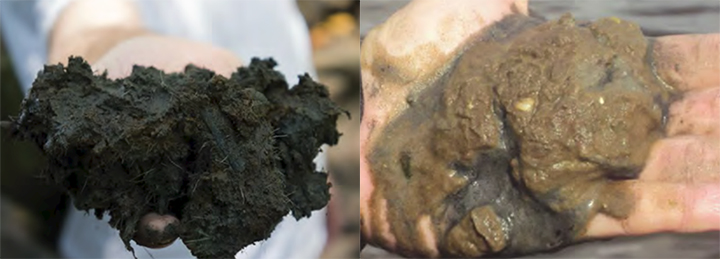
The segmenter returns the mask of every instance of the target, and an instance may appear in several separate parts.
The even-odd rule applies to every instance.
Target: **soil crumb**
[[[200,258],[234,258],[235,254],[246,246],[268,238],[278,223],[290,212],[298,219],[310,216],[312,211],[323,208],[329,200],[329,186],[326,173],[317,172],[313,161],[323,144],[335,145],[340,135],[336,129],[336,119],[345,112],[330,101],[327,89],[306,75],[300,76],[299,84],[290,89],[282,74],[274,70],[276,63],[271,59],[253,59],[249,66],[240,68],[228,79],[208,70],[189,65],[184,72],[167,74],[152,67],[135,66],[130,77],[116,80],[94,75],[91,68],[81,57],[71,57],[67,66],[49,65],[40,72],[14,124],[14,136],[35,141],[49,158],[49,165],[42,175],[62,186],[74,197],[75,207],[81,210],[94,210],[99,219],[106,211],[111,217],[110,225],[117,229],[128,250],[140,218],[150,212],[175,215],[182,223],[173,227],[192,254]]]
[[[521,15],[510,16],[471,41],[442,77],[407,97],[409,108],[395,118],[370,144],[373,148],[368,155],[375,187],[370,211],[388,211],[387,219],[399,250],[411,251],[424,244],[416,225],[422,215],[431,215],[440,256],[456,257],[513,256],[557,249],[582,239],[588,221],[599,212],[617,218],[626,217],[633,209],[633,196],[624,180],[636,178],[643,168],[651,145],[663,135],[668,102],[673,92],[658,80],[652,69],[648,42],[637,25],[617,18],[608,18],[589,23],[576,22],[570,14],[549,22]],[[376,222],[372,232],[383,231],[382,223]]]

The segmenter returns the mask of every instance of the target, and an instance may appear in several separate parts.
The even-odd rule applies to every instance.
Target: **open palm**
[[[625,235],[639,235],[665,231],[684,232],[696,232],[720,229],[720,75],[720,34],[667,36],[656,39],[653,55],[658,74],[665,82],[682,92],[682,97],[671,104],[665,138],[655,142],[638,179],[625,180],[634,197],[635,207],[628,217],[619,220],[599,213],[587,223],[587,230],[582,238],[595,238]],[[409,256],[441,256],[443,240],[433,233],[431,215],[407,217],[407,223],[417,230],[419,237],[407,237],[400,232],[393,231],[387,217],[398,212],[389,211],[386,198],[374,195],[374,177],[384,172],[372,171],[367,158],[382,131],[396,116],[407,108],[406,101],[412,86],[431,81],[461,51],[467,40],[478,34],[486,27],[513,13],[527,14],[527,1],[466,1],[448,5],[438,1],[415,1],[396,13],[382,25],[369,33],[363,44],[361,58],[364,101],[364,110],[361,127],[361,208],[363,237],[370,243]]]

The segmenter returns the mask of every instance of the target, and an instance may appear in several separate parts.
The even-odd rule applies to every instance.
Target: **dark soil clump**
[[[82,210],[94,209],[98,218],[107,211],[112,216],[110,224],[119,230],[128,250],[132,250],[130,243],[136,232],[138,219],[147,213],[172,214],[179,218],[181,223],[173,228],[195,256],[202,258],[230,258],[247,245],[268,238],[277,224],[290,212],[298,219],[310,216],[312,211],[323,208],[329,200],[327,174],[315,171],[314,160],[322,144],[336,145],[340,135],[336,129],[336,121],[343,111],[330,101],[327,89],[314,81],[307,75],[301,76],[299,84],[290,90],[282,74],[273,69],[276,65],[275,61],[254,59],[249,66],[240,68],[228,79],[207,70],[190,65],[181,73],[167,74],[155,68],[135,66],[130,77],[116,80],[94,75],[89,65],[80,58],[71,58],[67,67],[60,65],[46,66],[38,76],[14,126],[14,135],[35,141],[49,157],[49,168],[42,174],[65,188],[74,198],[75,206]]]
[[[368,156],[375,186],[374,201],[386,199],[386,204],[373,202],[374,211],[386,211],[390,230],[397,239],[397,249],[410,251],[425,244],[416,225],[422,216],[430,216],[440,255],[456,257],[511,256],[557,249],[582,239],[589,220],[599,213],[622,219],[632,212],[634,197],[625,180],[636,178],[644,167],[651,145],[663,137],[668,102],[673,92],[656,78],[649,60],[649,44],[637,25],[615,18],[602,19],[592,23],[577,22],[569,15],[547,22],[515,14],[498,23],[473,40],[438,81],[422,86],[407,98],[409,107],[388,124],[374,141],[372,151]]]

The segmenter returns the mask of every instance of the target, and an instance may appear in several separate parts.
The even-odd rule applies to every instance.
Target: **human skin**
[[[188,64],[208,69],[228,78],[237,68],[243,65],[240,59],[233,52],[205,43],[192,41],[180,38],[161,35],[150,31],[143,27],[139,11],[133,2],[128,0],[109,0],[105,1],[85,0],[76,0],[69,4],[63,11],[54,25],[48,41],[48,59],[51,64],[61,63],[66,64],[70,55],[82,56],[98,74],[106,72],[109,78],[122,78],[130,75],[134,65],[151,66],[167,72],[182,72]],[[150,213],[139,220],[138,230],[153,229],[159,235],[169,224],[177,224],[181,221],[171,215],[159,215],[155,213]],[[169,239],[164,236],[152,236],[146,231],[139,231],[134,240],[140,245],[152,248],[161,248],[170,245],[176,238]],[[328,230],[330,235],[336,234],[340,227],[333,217],[329,214]],[[336,198],[331,198],[330,204],[336,203]],[[329,210],[338,207],[330,205]]]
[[[627,218],[617,219],[601,214],[591,219],[582,238],[587,239],[629,235],[640,235],[666,231],[679,232],[697,232],[720,229],[720,35],[716,34],[668,36],[657,38],[652,52],[658,74],[663,81],[683,93],[682,98],[671,104],[666,130],[667,137],[654,143],[639,179],[626,180],[635,200],[635,207]],[[397,239],[384,215],[388,215],[386,207],[370,205],[384,203],[382,196],[373,201],[373,175],[382,172],[372,172],[366,155],[372,153],[374,141],[394,118],[407,108],[405,100],[413,85],[434,80],[445,65],[461,51],[465,41],[479,34],[486,27],[513,13],[527,14],[527,0],[465,1],[447,5],[443,0],[413,1],[366,36],[361,51],[361,60],[364,108],[360,134],[361,214],[363,239],[369,243],[408,256],[439,256],[438,237],[434,236],[429,219],[415,222],[422,236],[411,250],[397,250]],[[379,77],[377,71],[392,70],[392,78]]]
[[[230,52],[210,45],[156,34],[145,29],[136,6],[130,1],[121,0],[103,1],[80,0],[71,2],[60,15],[52,30],[48,44],[48,59],[51,64],[66,63],[70,55],[83,56],[97,73],[107,72],[109,78],[120,78],[130,75],[133,65],[153,66],[166,72],[182,72],[185,66],[191,63],[201,67],[207,68],[227,77],[238,67],[242,65],[241,61]],[[141,218],[138,230],[153,229],[159,233],[171,224],[176,224],[180,221],[172,215],[160,215],[151,213]],[[150,235],[149,231],[138,231],[138,235],[134,239],[138,244],[152,248],[161,248],[170,245],[177,237],[156,242],[159,238]]]

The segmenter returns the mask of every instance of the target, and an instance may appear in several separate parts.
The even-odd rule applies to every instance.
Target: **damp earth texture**
[[[569,14],[553,22],[515,14],[489,28],[472,40],[438,79],[419,87],[406,98],[408,108],[395,117],[369,144],[371,148],[367,155],[375,187],[370,205],[374,214],[386,207],[386,219],[398,250],[410,251],[427,243],[418,227],[420,218],[429,216],[439,255],[453,257],[513,256],[557,249],[582,239],[588,221],[599,212],[617,218],[624,218],[634,209],[632,193],[623,180],[637,178],[644,166],[651,144],[663,136],[668,104],[674,92],[655,77],[649,58],[651,46],[637,25],[613,17],[592,22],[577,22]],[[384,227],[376,220],[372,229],[380,233]]]
[[[336,145],[340,134],[336,131],[336,119],[345,112],[330,101],[327,89],[314,81],[307,75],[301,76],[298,84],[290,90],[282,74],[274,70],[276,63],[271,59],[254,59],[248,67],[239,68],[229,79],[197,67],[188,66],[183,73],[167,74],[154,68],[136,66],[129,77],[117,80],[94,75],[90,66],[79,57],[71,57],[67,67],[60,65],[47,66],[39,74],[14,123],[14,134],[19,138],[35,141],[48,157],[49,165],[42,175],[66,189],[73,198],[75,207],[81,210],[93,210],[99,218],[106,212],[111,216],[110,225],[117,229],[128,250],[132,250],[130,243],[136,232],[138,220],[147,213],[171,214],[180,219],[180,223],[169,226],[168,231],[174,231],[195,256],[202,258],[231,258],[244,247],[267,238],[282,219],[291,212],[295,218],[309,217],[312,211],[323,208],[329,200],[329,186],[326,173],[317,172],[313,161],[323,144]],[[160,244],[168,240],[155,240]]]

